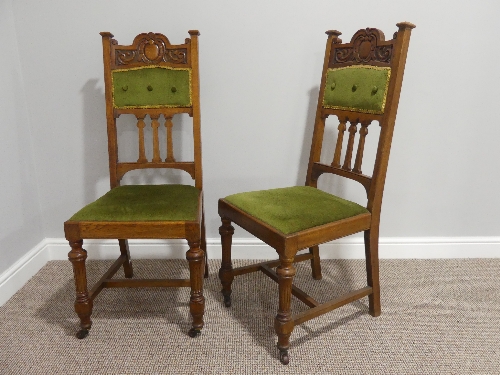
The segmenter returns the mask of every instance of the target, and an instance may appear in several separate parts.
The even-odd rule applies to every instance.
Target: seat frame
[[[171,168],[183,170],[189,173],[194,180],[195,186],[200,191],[197,218],[192,221],[75,221],[69,220],[64,223],[65,235],[72,249],[68,255],[73,267],[76,290],[75,310],[80,319],[80,329],[76,336],[81,339],[87,336],[92,325],[91,317],[94,300],[103,288],[158,287],[191,287],[190,310],[193,319],[189,336],[196,337],[204,326],[203,317],[204,313],[203,276],[208,277],[208,266],[206,256],[206,242],[202,187],[201,145],[199,87],[198,48],[198,30],[191,30],[183,45],[172,45],[164,35],[149,33],[139,34],[129,46],[119,45],[110,32],[101,32],[103,48],[104,72],[110,181],[111,189],[120,186],[120,181],[125,173],[134,169],[155,168]],[[139,67],[147,66],[153,64],[158,66],[191,68],[191,107],[119,108],[113,105],[112,80],[112,70],[120,68]],[[133,271],[128,243],[128,239],[187,239],[189,249],[186,254],[189,265],[190,279],[133,279]],[[83,249],[83,239],[118,239],[121,254],[95,285],[88,291],[86,269],[87,251]],[[138,118],[139,138],[139,158],[137,162],[118,162],[117,126],[116,119],[122,114],[133,114]],[[173,156],[173,149],[171,128],[173,115],[186,113],[193,118],[194,162],[176,162]],[[146,159],[144,145],[143,121],[146,114],[151,117],[154,134],[153,140],[154,156],[152,162]],[[158,120],[161,114],[166,118],[168,158],[163,162],[159,157]],[[112,277],[123,266],[125,279],[117,279]],[[153,51],[145,51],[144,47],[149,44],[154,45]]]
[[[383,191],[393,132],[411,31],[416,26],[407,22],[397,23],[398,30],[392,40],[386,41],[383,33],[376,29],[363,29],[355,33],[350,43],[343,44],[339,37],[341,33],[335,30],[325,32],[328,36],[311,150],[305,185],[317,188],[318,178],[324,173],[331,173],[357,181],[363,185],[367,193],[367,213],[290,234],[283,233],[238,208],[224,199],[219,199],[218,210],[222,223],[219,230],[222,246],[222,260],[219,274],[226,308],[231,306],[231,287],[234,277],[252,272],[261,271],[279,284],[279,305],[274,326],[278,339],[279,359],[284,364],[289,364],[290,337],[295,325],[305,322],[358,299],[369,296],[369,313],[375,317],[381,314],[380,297],[378,245],[380,215]],[[292,283],[296,271],[293,263],[310,260],[314,279],[322,279],[318,245],[333,240],[362,231],[364,232],[367,279],[367,286],[325,303],[320,303]],[[326,74],[329,68],[360,65],[390,66],[391,72],[384,113],[380,114],[360,112],[355,110],[325,108],[322,101],[325,92]],[[277,250],[279,259],[237,268],[232,268],[231,253],[231,244],[234,231],[233,222]],[[373,174],[369,176],[362,174],[361,167],[365,139],[369,123],[376,120],[381,128]],[[326,117],[336,115],[340,121],[339,132],[332,165],[320,163],[320,158]],[[290,308],[292,294],[311,309],[293,316]],[[344,164],[339,165],[346,122],[351,122]],[[360,137],[354,168],[350,167],[357,124],[361,124]],[[296,254],[303,249],[309,249],[307,253]]]

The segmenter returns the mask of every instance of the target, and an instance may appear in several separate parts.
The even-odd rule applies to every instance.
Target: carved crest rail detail
[[[140,34],[134,41],[133,45],[129,47],[117,48],[115,50],[115,65],[118,66],[128,65],[136,63],[157,64],[163,62],[177,64],[188,64],[187,57],[188,51],[187,47],[182,49],[178,46],[172,46],[166,37],[161,34],[148,33],[146,34]]]
[[[369,63],[378,62],[387,65],[391,63],[393,52],[393,40],[385,42],[385,36],[380,30],[372,28],[370,28],[358,31],[353,37],[351,43],[342,45],[333,45],[332,52],[330,59],[330,67],[331,67],[337,64],[356,63]]]

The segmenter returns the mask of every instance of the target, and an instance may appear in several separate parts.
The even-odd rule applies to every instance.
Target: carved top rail
[[[327,33],[336,35],[333,41],[329,62],[329,68],[334,68],[351,65],[362,64],[367,64],[379,66],[390,66],[392,61],[395,38],[385,42],[385,35],[380,29],[373,28],[362,29],[355,33],[349,43],[342,44],[342,40],[338,38],[340,32],[334,30]]]
[[[177,45],[172,45],[169,41],[167,37],[162,34],[149,32],[137,35],[131,45],[119,45],[116,40],[112,39],[112,49],[111,54],[113,57],[111,61],[112,69],[126,68],[130,68],[138,66],[144,66],[144,64],[186,67],[191,65],[189,50],[190,39],[186,39],[185,44]]]

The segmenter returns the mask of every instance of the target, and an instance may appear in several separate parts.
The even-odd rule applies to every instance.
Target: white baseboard
[[[500,237],[440,237],[396,238],[380,238],[379,245],[380,258],[387,259],[493,258],[500,258]],[[67,255],[70,249],[67,240],[58,238],[46,238],[38,244],[4,272],[0,276],[0,307],[50,260],[67,260]],[[131,255],[132,259],[184,259],[188,248],[185,240],[129,240]],[[359,237],[351,237],[320,245],[320,254],[323,259],[364,259],[364,253],[363,239]],[[233,238],[232,254],[234,259],[276,259],[276,251],[258,239],[249,239]],[[89,259],[116,259],[119,253],[117,240],[86,240],[83,247],[88,250]],[[209,238],[207,242],[207,252],[210,259],[221,259],[221,254],[220,238]]]
[[[381,259],[414,259],[467,258],[500,258],[500,237],[426,237],[410,238],[406,237],[398,238],[379,238],[379,255]],[[138,259],[156,259],[160,258],[183,259],[188,248],[186,240],[129,240],[131,257]],[[364,259],[364,243],[362,237],[350,237],[320,245],[320,254],[323,259]],[[277,257],[275,250],[258,239],[252,238],[248,239],[234,238],[232,242],[232,258],[237,259],[273,259]],[[83,247],[88,250],[89,259],[113,259],[117,257],[118,251],[118,245],[116,240],[86,240]],[[46,245],[50,260],[65,260],[70,249],[66,240],[47,238]],[[221,244],[219,238],[208,238],[207,243],[207,252],[210,259],[221,259]]]
[[[46,264],[50,259],[47,250],[47,240],[44,239],[32,249],[23,256],[15,263],[0,275],[0,307],[11,298],[22,286]]]

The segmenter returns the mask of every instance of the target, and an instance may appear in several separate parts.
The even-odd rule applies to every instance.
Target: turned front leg
[[[190,273],[191,294],[190,301],[190,310],[193,320],[192,327],[189,332],[189,336],[194,337],[200,334],[204,324],[203,320],[205,301],[203,294],[204,261],[205,257],[204,251],[200,247],[200,241],[188,241],[190,249],[186,252],[186,257],[189,263]]]
[[[280,361],[284,364],[289,364],[289,359],[288,350],[290,345],[289,340],[291,334],[294,328],[294,324],[291,313],[291,303],[293,278],[296,272],[296,271],[293,265],[293,259],[280,257],[280,266],[278,266],[276,272],[278,276],[279,292],[279,308],[275,320],[275,330],[278,337],[278,341],[277,346],[280,352]]]
[[[80,331],[76,334],[77,338],[82,339],[87,336],[92,324],[90,317],[92,312],[93,302],[89,295],[87,287],[86,267],[85,262],[87,258],[87,252],[82,248],[83,240],[79,240],[77,241],[70,241],[69,243],[72,249],[68,254],[68,257],[72,264],[73,268],[76,291],[75,310],[80,319]]]
[[[221,235],[222,255],[221,267],[219,271],[219,279],[221,280],[222,288],[222,293],[224,297],[224,303],[226,307],[231,307],[231,286],[234,278],[231,257],[231,251],[232,237],[234,233],[234,228],[231,224],[231,221],[228,219],[222,218],[222,224],[219,229],[219,234]]]

